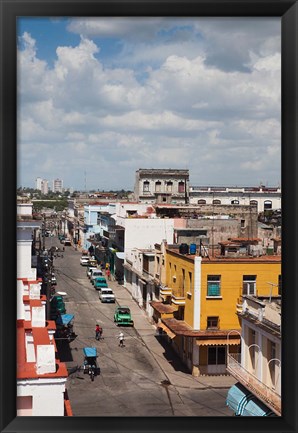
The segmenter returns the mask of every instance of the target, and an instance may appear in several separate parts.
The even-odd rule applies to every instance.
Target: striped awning
[[[267,406],[255,397],[248,401],[243,410],[242,416],[276,416]]]
[[[196,344],[200,346],[204,346],[221,345],[240,345],[241,341],[240,336],[239,338],[219,339],[198,339],[196,340]]]
[[[240,416],[242,415],[244,408],[248,401],[253,397],[252,393],[241,384],[237,383],[231,387],[228,392],[227,396],[226,403],[235,414],[235,415]]]

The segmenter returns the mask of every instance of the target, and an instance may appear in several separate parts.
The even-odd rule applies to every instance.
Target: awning
[[[124,260],[125,256],[125,253],[123,252],[116,252],[116,255],[119,259]]]
[[[164,331],[168,336],[168,337],[172,339],[175,338],[176,335],[165,325],[163,323],[159,323],[158,326],[158,328],[160,328],[164,330]]]
[[[83,352],[86,357],[96,357],[97,355],[97,349],[93,347],[85,347],[84,349],[83,347]]]
[[[239,338],[235,338],[231,339],[232,338],[226,339],[200,339],[196,341],[196,344],[200,346],[204,346],[221,345],[240,345],[241,341],[240,336]]]
[[[249,390],[245,388],[242,384],[238,383],[237,383],[231,387],[228,392],[226,402],[227,406],[236,414],[234,415],[240,416],[242,415],[244,407],[246,404],[253,396]]]
[[[248,401],[243,410],[242,416],[276,416],[268,407],[255,397]]]
[[[58,316],[58,318],[56,319],[56,323],[60,325],[65,325],[69,324],[74,317],[74,315],[70,314],[65,314]]]

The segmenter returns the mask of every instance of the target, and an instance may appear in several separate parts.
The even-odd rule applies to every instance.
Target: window
[[[272,201],[268,200],[265,200],[264,203],[264,210],[272,209]]]
[[[158,180],[155,184],[155,190],[156,192],[160,192],[161,190],[161,182],[159,181]]]
[[[233,200],[232,199],[231,204],[239,204],[239,200]]]
[[[258,206],[258,201],[254,200],[251,200],[250,203],[250,205],[254,206]]]
[[[185,183],[182,181],[181,180],[178,184],[178,192],[180,193],[184,193],[185,191]]]
[[[245,295],[255,295],[256,293],[256,276],[254,275],[244,275],[243,278],[243,287],[242,294]]]
[[[206,204],[206,200],[202,199],[200,199],[199,201],[198,199],[198,204]]]
[[[172,186],[174,184],[170,181],[169,180],[166,184],[167,188],[167,191],[170,192],[172,191]]]
[[[226,364],[226,347],[224,347],[210,346],[212,347],[208,347],[208,365],[219,365]]]
[[[207,278],[207,296],[220,296],[220,282],[221,276],[219,275],[208,275]]]
[[[241,228],[245,228],[245,220],[243,219],[241,219]]]
[[[192,272],[187,273],[189,274],[189,291],[192,292]]]
[[[215,199],[212,201],[212,204],[221,204],[221,200]]]
[[[219,329],[219,317],[217,316],[211,316],[207,317],[207,329]]]
[[[144,181],[143,186],[143,192],[149,192],[149,181]]]

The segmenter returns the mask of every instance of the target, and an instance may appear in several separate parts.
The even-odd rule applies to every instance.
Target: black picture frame
[[[298,42],[298,6],[296,1],[278,0],[191,0],[146,1],[141,0],[105,1],[96,0],[92,1],[74,0],[58,1],[0,0],[1,8],[1,155],[1,218],[0,222],[1,298],[1,382],[0,386],[1,398],[0,418],[1,422],[1,432],[62,432],[66,431],[79,432],[158,432],[179,431],[218,432],[222,431],[237,432],[297,432],[297,395],[297,313],[298,309],[297,298],[297,271],[298,267],[297,252],[298,239],[297,234],[297,154],[297,135],[298,123],[297,108],[298,94],[297,90],[298,62],[297,52]],[[17,139],[16,126],[17,101],[16,96],[16,18],[22,16],[180,16],[255,17],[259,16],[280,17],[282,24],[282,206],[283,212],[282,249],[283,253],[282,266],[283,281],[282,320],[283,347],[282,352],[282,416],[276,418],[202,417],[144,417],[138,418],[94,417],[16,417],[16,340],[15,336],[16,320],[16,146]]]

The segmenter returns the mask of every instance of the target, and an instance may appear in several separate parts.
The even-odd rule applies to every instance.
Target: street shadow
[[[58,356],[61,362],[72,362],[73,360],[73,358],[69,342],[66,338],[65,340],[56,340],[56,344],[58,353]]]
[[[175,371],[183,372],[183,373],[187,374],[191,374],[190,372],[180,359],[178,355],[171,346],[171,344],[167,341],[167,337],[164,335],[156,335],[155,338],[164,349],[164,351],[163,355],[168,362],[172,365]]]

